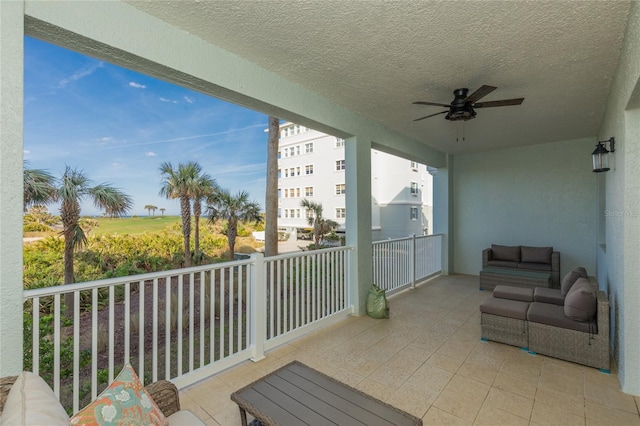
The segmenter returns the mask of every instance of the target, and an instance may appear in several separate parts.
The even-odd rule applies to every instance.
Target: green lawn
[[[180,216],[141,216],[143,217],[119,218],[94,218],[98,221],[99,226],[91,230],[91,235],[120,234],[138,234],[148,232],[154,232],[162,230],[175,223],[180,223]]]

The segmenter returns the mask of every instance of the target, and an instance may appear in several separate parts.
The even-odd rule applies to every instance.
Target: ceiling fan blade
[[[429,115],[413,120],[414,121],[418,121],[431,117],[442,114],[449,112],[447,109],[446,111],[442,111],[434,114]]]
[[[413,102],[413,104],[421,105],[434,106],[440,106],[448,108],[452,106],[450,104],[436,103],[432,102],[416,101],[418,102]]]
[[[492,101],[477,103],[473,104],[473,108],[479,108],[496,107],[505,106],[518,105],[522,104],[524,98],[515,98],[517,99],[512,99]]]
[[[496,89],[497,88],[493,86],[483,85],[473,93],[470,95],[465,99],[465,103],[473,103],[478,100],[487,95]]]

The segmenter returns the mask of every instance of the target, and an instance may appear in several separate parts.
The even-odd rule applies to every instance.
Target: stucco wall
[[[0,317],[2,321],[0,328],[0,377],[15,374],[22,370],[22,359],[21,352],[16,353],[16,348],[22,348],[22,226],[22,185],[23,131],[22,126],[23,104],[23,49],[22,4],[18,2],[2,2],[0,4],[0,195]]]
[[[591,170],[590,155],[595,143],[591,138],[511,149],[456,156],[454,176],[454,219],[456,232],[454,238],[454,272],[477,275],[481,269],[481,251],[492,244],[540,246],[552,246],[561,253],[561,276],[577,266],[584,266],[591,275],[595,274],[596,211],[597,197],[597,178]]]
[[[640,262],[640,172],[640,87],[640,3],[633,1],[621,58],[611,90],[604,119],[599,133],[600,139],[616,138],[616,152],[611,155],[613,160],[611,171],[606,173],[606,183],[604,191],[606,215],[603,215],[606,247],[599,259],[609,292],[612,311],[612,333],[615,337],[614,356],[618,366],[618,375],[624,392],[640,395]]]

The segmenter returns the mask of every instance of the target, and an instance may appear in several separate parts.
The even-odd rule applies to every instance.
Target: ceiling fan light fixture
[[[474,118],[477,114],[472,107],[468,106],[456,106],[452,107],[445,117],[445,119],[452,121],[457,121],[462,120],[466,121]]]

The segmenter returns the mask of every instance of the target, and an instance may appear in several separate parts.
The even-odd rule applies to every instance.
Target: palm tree
[[[23,172],[23,186],[24,190],[23,201],[23,208],[25,213],[29,207],[36,205],[45,205],[54,200],[55,196],[55,178],[49,173],[43,170],[26,168],[27,163],[25,161],[25,166]]]
[[[249,194],[245,191],[239,191],[237,195],[233,196],[227,189],[221,189],[208,199],[207,210],[210,222],[214,223],[218,220],[225,219],[228,221],[226,233],[227,237],[232,261],[235,256],[235,245],[237,234],[237,229],[238,221],[251,222],[258,223],[262,221],[262,217],[259,204],[253,201],[249,201]]]
[[[194,257],[198,263],[200,260],[199,237],[199,230],[200,218],[202,211],[202,201],[212,197],[219,188],[215,180],[205,173],[198,176],[195,186],[191,195],[193,202],[193,212],[195,225],[194,240]]]
[[[308,211],[310,211],[314,214],[308,216],[308,225],[313,226],[314,234],[314,245],[316,249],[320,247],[324,236],[336,229],[340,225],[336,222],[323,217],[323,209],[322,204],[306,199],[302,200],[300,205]]]
[[[132,208],[132,201],[130,197],[119,190],[107,184],[91,185],[91,180],[81,171],[67,166],[60,182],[55,192],[55,199],[61,203],[60,210],[63,227],[62,234],[65,242],[64,253],[64,284],[74,283],[74,272],[73,255],[74,251],[83,247],[87,241],[86,235],[79,224],[80,216],[80,202],[86,198],[90,198],[96,207],[104,210],[113,217],[119,217],[127,213]],[[67,316],[73,315],[73,293],[69,293],[64,296],[67,308]]]
[[[157,208],[156,206],[148,204],[144,206],[144,209],[148,210],[148,215],[151,215],[151,212],[156,210]]]
[[[196,162],[189,162],[185,164],[179,164],[175,170],[170,162],[166,162],[160,165],[160,172],[162,177],[160,195],[164,196],[168,199],[179,199],[182,223],[182,227],[184,246],[185,267],[191,267],[190,237],[191,229],[191,208],[190,201],[197,185],[197,180],[201,173],[201,166]]]
[[[159,209],[161,212],[162,216],[165,214],[163,213],[167,210],[165,208],[161,208]]]
[[[278,254],[278,246],[277,215],[278,201],[277,194],[278,180],[277,171],[278,167],[277,162],[277,156],[279,141],[279,118],[270,116],[268,120],[269,127],[267,146],[267,175],[266,179],[265,222],[265,248],[264,252],[265,256],[274,256]]]

